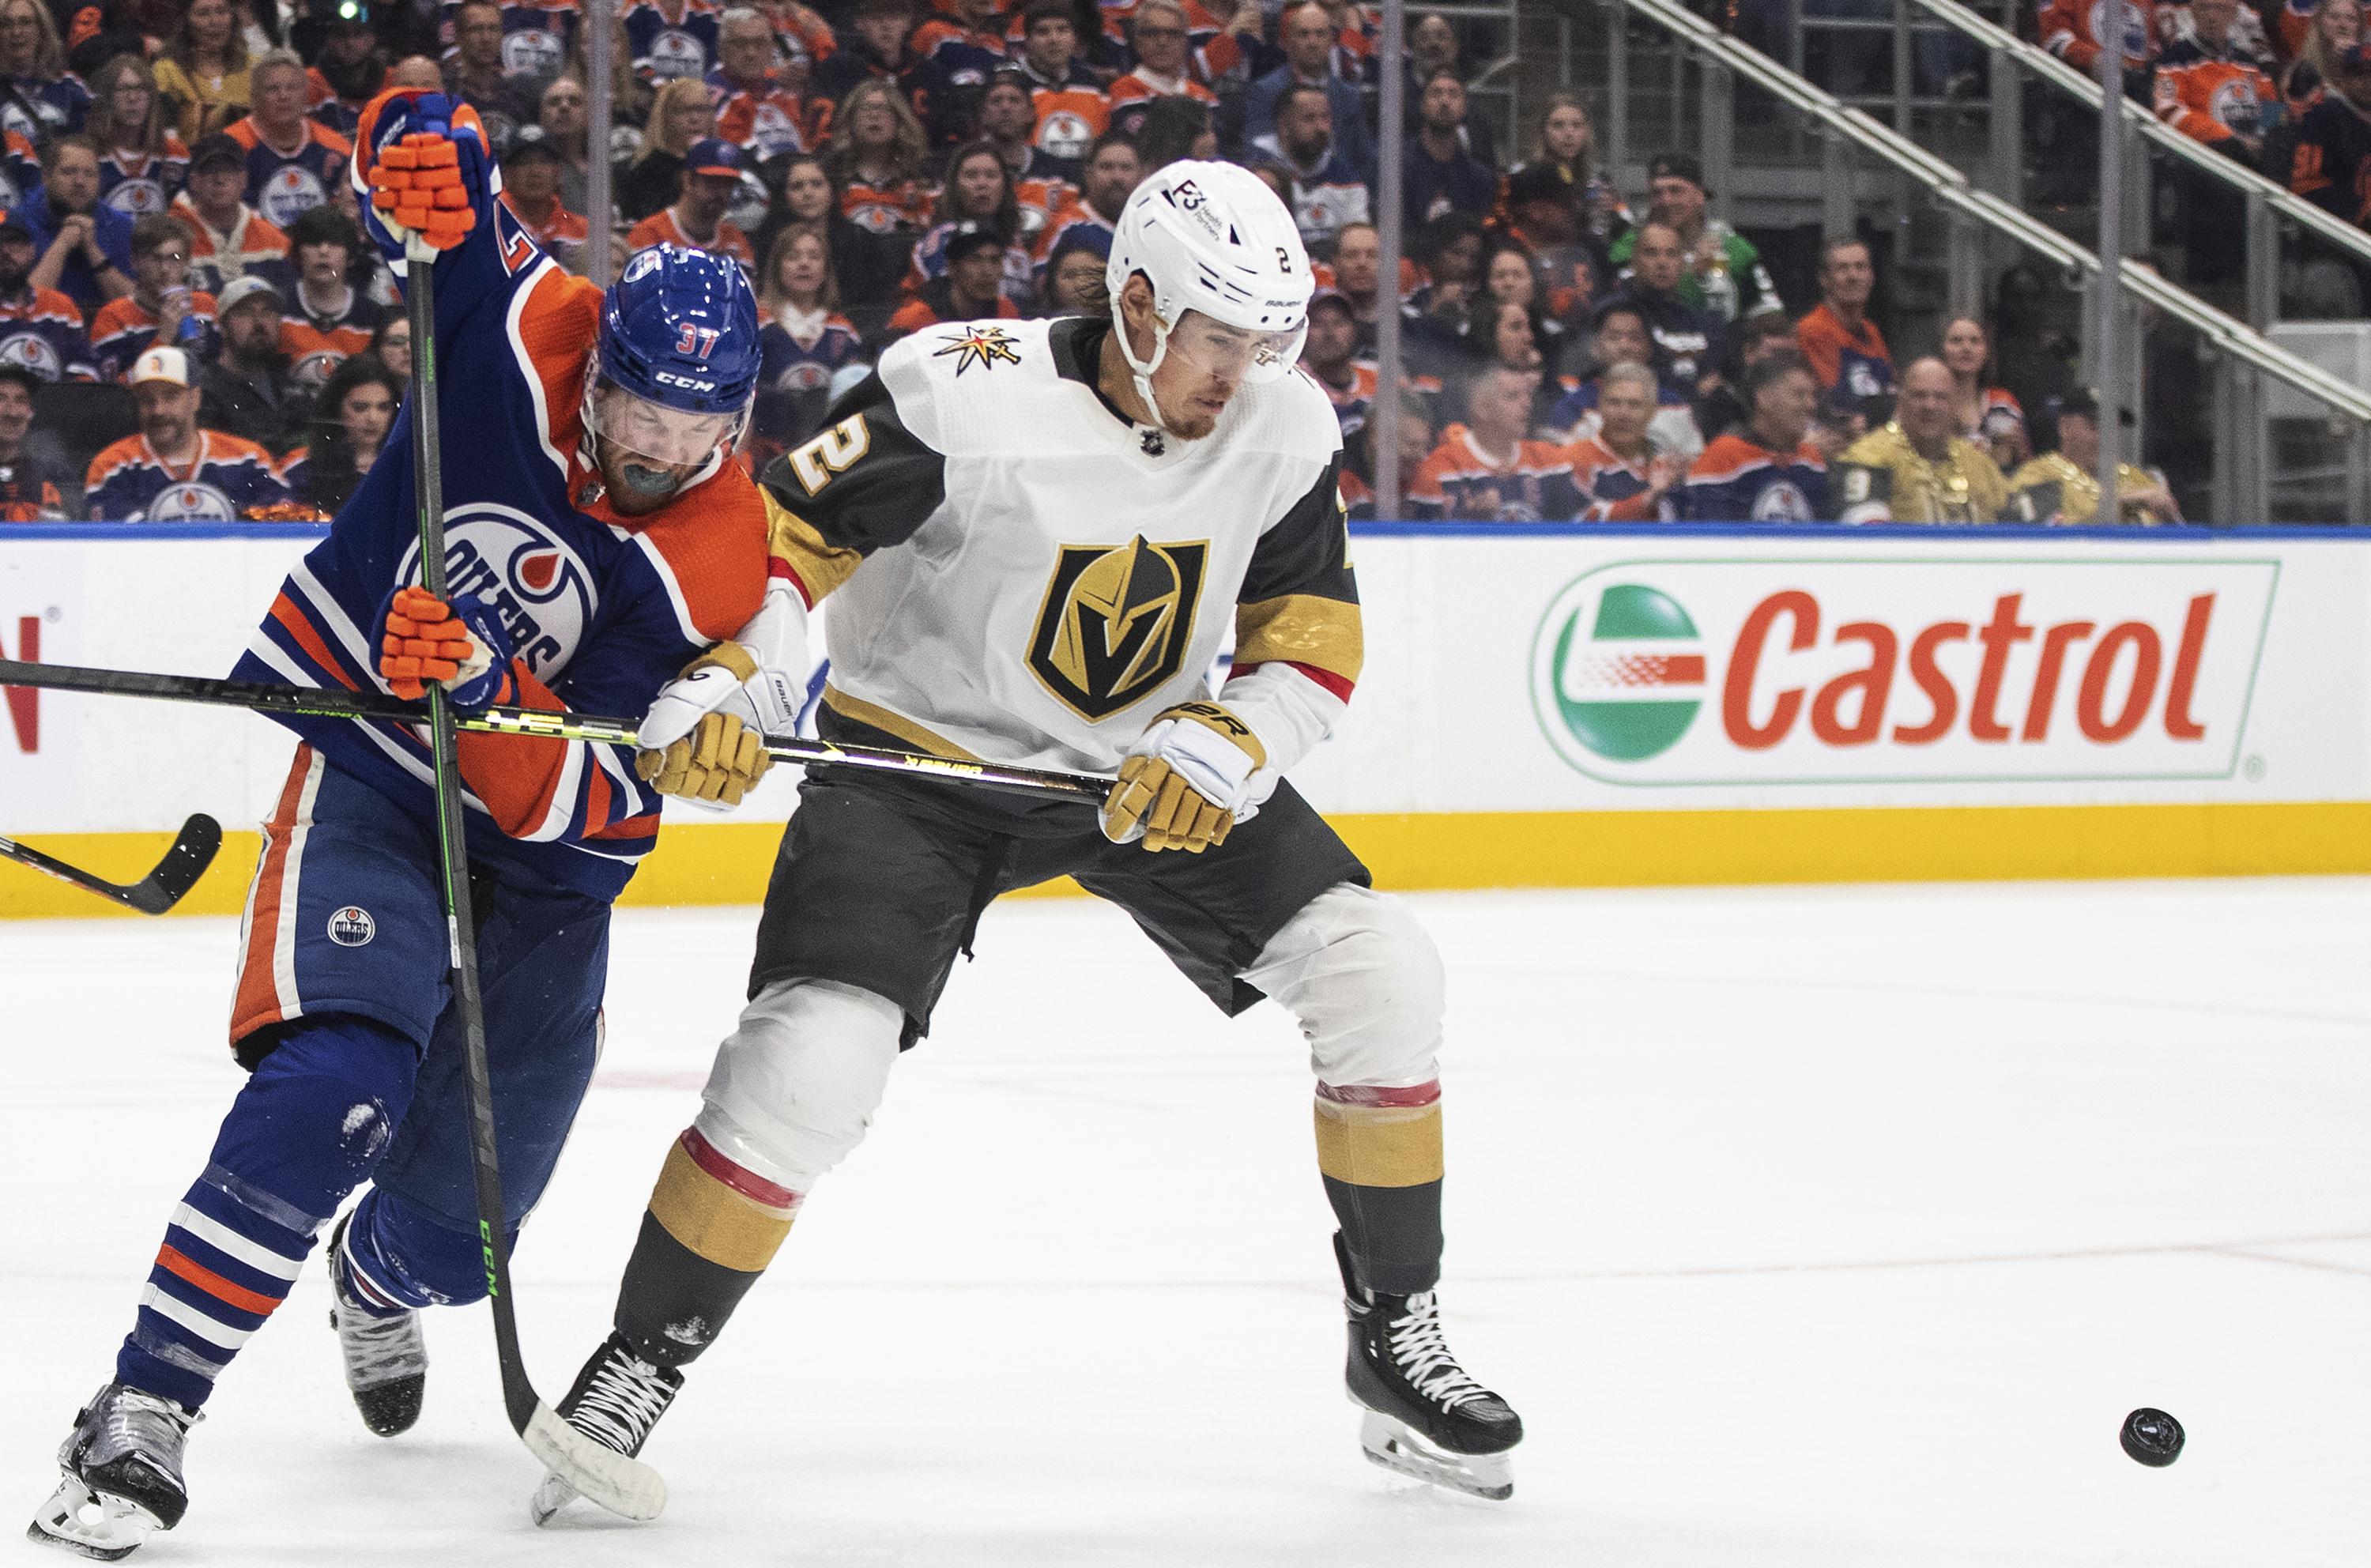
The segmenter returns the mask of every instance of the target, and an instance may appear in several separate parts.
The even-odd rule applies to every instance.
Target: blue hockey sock
[[[326,1219],[375,1167],[410,1101],[420,1053],[409,1039],[382,1023],[341,1015],[301,1021],[257,1067],[226,1115],[207,1165],[173,1214],[117,1364],[121,1380],[194,1409],[202,1405],[234,1355],[286,1296]]]

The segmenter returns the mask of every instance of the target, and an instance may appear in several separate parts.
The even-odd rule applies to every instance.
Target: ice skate
[[[640,1359],[615,1332],[592,1355],[556,1412],[579,1432],[620,1453],[637,1457],[649,1434],[684,1383],[680,1371]],[[546,1524],[579,1493],[559,1476],[547,1474],[531,1499],[531,1514],[538,1526]]]
[[[427,1360],[419,1310],[409,1309],[376,1316],[357,1298],[358,1288],[349,1277],[343,1246],[351,1212],[333,1229],[329,1247],[329,1269],[334,1293],[330,1322],[339,1336],[346,1383],[365,1424],[376,1435],[393,1437],[415,1424],[422,1406]]]
[[[174,1528],[186,1511],[188,1499],[181,1471],[187,1432],[199,1416],[168,1400],[110,1380],[77,1415],[76,1424],[58,1454],[64,1480],[28,1528],[29,1539],[73,1551],[99,1561],[115,1561],[133,1551],[154,1532]]]
[[[1399,1297],[1369,1291],[1357,1282],[1338,1237],[1336,1244],[1344,1276],[1349,1342],[1347,1379],[1349,1397],[1366,1412],[1359,1438],[1367,1458],[1382,1467],[1447,1488],[1486,1499],[1506,1499],[1514,1490],[1509,1453],[1523,1436],[1521,1419],[1507,1402],[1464,1372],[1446,1345],[1433,1292]]]

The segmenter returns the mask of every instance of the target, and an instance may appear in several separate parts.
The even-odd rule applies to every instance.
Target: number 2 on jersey
[[[870,437],[862,413],[850,416],[788,454],[790,464],[810,498],[817,495],[835,475],[850,467],[867,453]]]

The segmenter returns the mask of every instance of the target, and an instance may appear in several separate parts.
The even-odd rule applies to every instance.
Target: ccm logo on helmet
[[[714,391],[719,385],[716,381],[688,376],[665,370],[659,370],[654,373],[654,379],[661,384],[705,393]]]

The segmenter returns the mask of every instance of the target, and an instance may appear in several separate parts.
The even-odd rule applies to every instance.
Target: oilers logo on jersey
[[[168,202],[164,185],[156,179],[145,177],[130,177],[119,180],[107,193],[104,199],[109,206],[135,218],[167,211]]]
[[[537,679],[550,684],[568,666],[599,604],[590,571],[569,545],[526,513],[492,503],[481,502],[448,510],[446,520],[446,584],[449,594],[475,596],[492,605],[513,638],[517,658]],[[419,553],[416,543],[407,553],[399,575],[403,582],[419,582]]]
[[[675,29],[664,29],[653,35],[644,57],[653,75],[663,80],[678,76],[700,76],[708,69],[707,52],[699,40],[689,32]]]
[[[276,170],[264,181],[257,206],[264,217],[275,226],[284,229],[306,213],[326,202],[328,195],[320,180],[308,169],[292,163]]]
[[[1752,522],[1810,522],[1815,520],[1813,509],[1803,490],[1790,480],[1779,479],[1765,486],[1755,498],[1752,509]]]
[[[1037,127],[1035,138],[1035,145],[1048,156],[1076,162],[1083,161],[1091,149],[1096,134],[1095,127],[1081,113],[1066,109],[1055,109],[1045,115]]]
[[[557,74],[565,63],[566,41],[555,32],[538,28],[526,28],[504,33],[501,51],[505,76],[547,77]]]
[[[197,481],[181,481],[167,486],[148,507],[145,516],[146,521],[237,521],[238,511],[227,494],[212,484]]]
[[[64,367],[57,350],[47,338],[34,331],[18,331],[0,339],[0,364],[20,366],[30,371],[44,381],[54,382],[61,379]]]
[[[1027,662],[1034,674],[1061,701],[1091,721],[1100,721],[1140,700],[1177,675],[1190,643],[1209,551],[1209,541],[1154,544],[1139,536],[1124,546],[1062,546],[1034,630]]]

